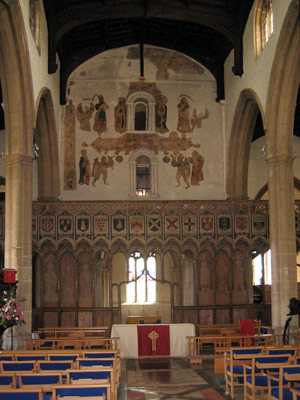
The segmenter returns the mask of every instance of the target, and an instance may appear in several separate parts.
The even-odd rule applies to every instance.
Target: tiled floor
[[[121,379],[118,397],[119,400],[145,400],[164,399],[173,400],[180,399],[193,400],[197,399],[210,400],[221,400],[230,398],[225,392],[224,378],[223,374],[214,375],[214,363],[212,359],[203,360],[203,364],[195,364],[190,366],[189,361],[185,359],[173,358],[154,358],[152,359],[132,359],[122,360],[122,370]],[[235,400],[243,400],[243,389],[240,387],[235,390]]]

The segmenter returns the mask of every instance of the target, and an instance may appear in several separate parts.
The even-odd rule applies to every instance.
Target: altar
[[[120,350],[120,356],[123,358],[139,358],[139,348],[138,327],[143,327],[152,330],[151,334],[157,329],[164,326],[169,328],[169,347],[170,357],[186,357],[188,354],[188,343],[187,336],[195,336],[195,326],[190,323],[179,323],[177,324],[137,325],[138,324],[113,324],[111,332],[111,337],[119,337],[118,346]],[[152,349],[154,344],[156,349],[156,342],[153,343],[153,337],[148,332],[144,334],[152,341]]]

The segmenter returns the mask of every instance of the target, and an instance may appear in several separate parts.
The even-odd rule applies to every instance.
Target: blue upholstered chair
[[[256,393],[259,392],[261,396],[268,390],[268,378],[266,373],[273,374],[278,372],[281,365],[290,363],[292,358],[291,355],[259,355],[252,358],[250,365],[244,366],[244,400],[250,399],[253,400],[256,398]],[[276,385],[276,383],[272,381],[269,385]]]

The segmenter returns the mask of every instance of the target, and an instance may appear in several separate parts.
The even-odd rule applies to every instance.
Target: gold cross
[[[156,349],[156,341],[159,336],[159,334],[157,332],[153,330],[149,335],[148,333],[148,337],[151,339],[152,343],[152,351],[155,351]]]

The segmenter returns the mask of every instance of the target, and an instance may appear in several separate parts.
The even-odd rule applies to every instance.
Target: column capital
[[[286,165],[292,165],[295,158],[291,155],[279,154],[280,155],[271,156],[267,157],[266,161],[271,168],[271,166]]]
[[[4,156],[5,162],[7,166],[17,164],[22,164],[26,163],[30,164],[35,159],[31,156],[27,155],[18,153],[13,153],[15,154],[9,154]]]

